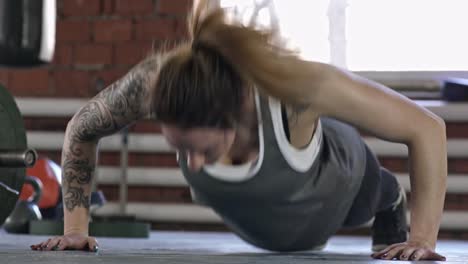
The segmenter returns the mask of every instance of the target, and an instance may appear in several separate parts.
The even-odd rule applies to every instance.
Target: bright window
[[[259,20],[261,24],[268,24],[270,18],[267,12],[273,10],[277,17],[282,34],[289,39],[294,46],[299,48],[303,57],[312,60],[331,63],[359,72],[373,72],[381,79],[390,78],[397,79],[411,71],[420,76],[411,79],[430,79],[432,75],[441,78],[447,75],[467,77],[468,65],[468,0],[270,0],[275,8],[262,10]],[[254,3],[261,3],[269,0],[219,0],[223,7],[236,7],[240,11],[251,12]]]
[[[447,71],[468,70],[468,1],[464,0],[351,0],[347,16],[347,57],[348,67],[353,70],[402,71],[410,70],[425,71]]]

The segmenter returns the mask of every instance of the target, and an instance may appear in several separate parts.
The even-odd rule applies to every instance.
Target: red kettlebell
[[[26,175],[32,175],[38,178],[42,183],[42,195],[38,203],[39,208],[43,209],[55,207],[59,202],[61,186],[61,171],[60,166],[51,160],[47,158],[39,158],[36,162],[34,166],[26,169]],[[19,199],[24,201],[28,200],[32,196],[35,191],[31,185],[23,185]]]

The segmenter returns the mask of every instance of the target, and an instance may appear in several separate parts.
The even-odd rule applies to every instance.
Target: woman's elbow
[[[434,147],[437,146],[446,145],[446,125],[444,120],[435,114],[425,115],[425,118],[421,118],[413,121],[411,132],[405,141],[408,147],[421,146],[421,145],[428,146],[430,145]]]
[[[65,138],[76,142],[89,142],[89,143],[98,141],[99,139],[98,135],[95,134],[97,133],[93,133],[93,130],[88,128],[81,123],[83,122],[77,122],[75,118],[72,118],[67,124],[67,125],[65,133]]]
[[[446,124],[444,119],[436,115],[432,115],[431,120],[432,120],[431,131],[438,137],[442,137],[445,141],[446,139]]]
[[[446,124],[444,119],[438,116],[435,116],[434,119],[437,124],[439,128],[440,129],[441,129],[445,136],[446,132]]]

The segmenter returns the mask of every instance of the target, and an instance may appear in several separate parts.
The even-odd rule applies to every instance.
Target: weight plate
[[[8,92],[6,88],[0,85],[0,151],[9,150],[23,150],[27,148],[26,134],[22,117],[12,95]],[[3,225],[4,221],[11,213],[15,206],[25,179],[26,168],[16,168],[0,167],[0,225]]]

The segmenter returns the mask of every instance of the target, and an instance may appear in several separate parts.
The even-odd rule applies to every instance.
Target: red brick
[[[179,38],[188,39],[189,35],[187,20],[180,18],[182,19],[177,19],[175,23],[176,23],[176,33]]]
[[[175,203],[192,203],[189,187],[168,187],[146,186],[130,186],[128,189],[128,200],[131,202],[161,203],[168,203],[166,202]],[[99,185],[99,189],[103,191],[107,200],[112,201],[118,201],[119,193],[119,187],[116,185],[101,184],[103,185]]]
[[[67,124],[70,119],[70,117],[43,117],[45,116],[36,117],[24,116],[23,118],[25,129],[28,131],[57,131],[64,132],[67,125]]]
[[[379,157],[379,160],[382,166],[386,168],[395,173],[402,172],[408,172],[408,159],[406,158],[383,157]],[[464,174],[468,173],[468,159],[464,158],[448,158],[448,173],[457,173]]]
[[[408,159],[406,158],[402,158],[384,157],[378,157],[381,165],[382,166],[386,168],[395,173],[404,172],[408,172]]]
[[[10,72],[9,81],[9,89],[14,95],[19,96],[48,96],[51,94],[51,90],[49,88],[49,68],[34,68],[36,69],[13,70]]]
[[[460,210],[464,211],[468,210],[468,195],[464,194],[448,193],[447,194],[445,200],[445,205],[444,210],[455,210],[460,211]]]
[[[461,173],[465,174],[468,173],[468,163],[466,159],[462,158],[449,158],[448,161],[448,169],[449,173]]]
[[[468,122],[459,122],[447,121],[445,122],[446,126],[446,130],[447,138],[451,139],[458,138],[468,138]],[[368,132],[360,130],[360,134],[364,137],[373,137]]]
[[[94,27],[93,34],[95,42],[108,42],[123,41],[127,41],[131,39],[132,31],[132,24],[131,20],[102,20],[95,22]]]
[[[169,167],[174,168],[178,167],[175,154],[169,154],[163,153],[159,154],[147,153],[141,153],[129,152],[129,166],[156,167]],[[99,164],[105,166],[120,166],[120,152],[114,152],[100,151],[99,158]],[[38,154],[41,156],[46,156],[51,157],[55,162],[60,161],[61,150],[51,151],[40,150]]]
[[[0,72],[0,84],[4,86],[4,87],[8,89],[9,83],[9,75],[8,73],[9,71],[5,69],[1,69]]]
[[[102,14],[109,15],[113,13],[115,9],[115,5],[113,0],[103,0],[102,5]]]
[[[192,5],[192,0],[158,0],[157,10],[161,13],[175,15],[185,15],[189,13]]]
[[[94,44],[88,44],[84,45],[75,47],[75,63],[82,65],[103,65],[112,63],[112,45]]]
[[[144,120],[140,120],[133,125],[130,129],[131,132],[136,133],[161,133],[161,125],[153,120],[147,119]]]
[[[152,0],[116,0],[115,5],[115,11],[117,14],[121,14],[125,15],[132,14],[142,15],[149,14],[153,13],[154,9],[153,2]]]
[[[136,23],[136,40],[160,40],[177,39],[177,35],[178,33],[177,28],[177,24],[175,20],[167,18],[157,18],[159,19],[140,21]]]
[[[468,123],[466,123],[446,122],[446,126],[447,136],[449,138],[468,138]]]
[[[61,20],[60,20],[57,23],[57,43],[72,42],[87,42],[90,38],[90,24],[86,21]]]
[[[90,16],[97,15],[100,13],[101,7],[101,1],[99,0],[63,0],[63,2],[62,11],[64,16]]]
[[[112,69],[104,70],[97,71],[92,74],[92,82],[95,84],[98,80],[102,80],[104,83],[104,88],[108,86],[116,81],[125,75],[128,71],[128,69],[123,69],[125,68],[119,69],[114,69],[116,68]],[[98,90],[94,91],[97,92],[97,91]]]
[[[135,65],[149,54],[152,52],[152,43],[149,41],[145,42],[129,42],[117,44],[115,48],[115,54],[114,56],[115,60],[115,64],[128,65]]]
[[[89,97],[91,84],[90,75],[87,71],[73,70],[56,70],[53,74],[55,81],[55,96],[60,97]]]
[[[167,167],[174,168],[178,167],[178,165],[175,154],[168,154],[164,153],[162,154],[158,154],[136,153],[133,152],[129,154],[129,166],[135,166],[158,167]],[[117,152],[113,152],[113,153],[101,151],[100,153],[99,162],[101,165],[110,166],[116,166],[120,164],[120,154]]]
[[[55,48],[53,64],[58,65],[68,65],[72,64],[72,46],[70,45],[57,44]]]

